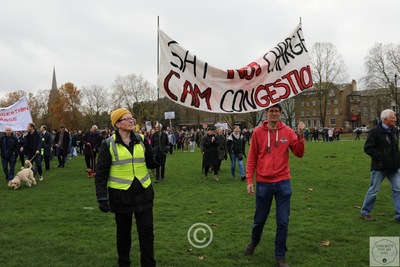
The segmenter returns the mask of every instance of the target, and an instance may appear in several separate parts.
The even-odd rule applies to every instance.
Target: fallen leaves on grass
[[[210,214],[214,213],[210,210],[206,212],[206,214]]]
[[[320,244],[320,246],[329,246],[330,245],[330,241],[326,240],[328,241],[322,241]]]
[[[361,209],[361,206],[359,205],[357,205],[353,207],[356,207],[354,208]]]
[[[199,260],[203,260],[207,257],[205,255],[201,255],[198,257]]]
[[[385,214],[383,213],[378,213],[379,216],[385,216]]]

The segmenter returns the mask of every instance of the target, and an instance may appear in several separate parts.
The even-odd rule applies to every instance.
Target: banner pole
[[[160,67],[159,64],[159,46],[160,48],[159,39],[159,16],[157,16],[157,95],[157,100],[158,110],[157,115],[158,121],[160,118],[160,93],[159,76]]]

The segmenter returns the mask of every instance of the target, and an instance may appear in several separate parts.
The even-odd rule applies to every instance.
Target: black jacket
[[[391,128],[390,131],[386,131],[382,126],[382,122],[371,129],[368,134],[366,142],[364,146],[364,150],[371,158],[371,170],[384,171],[394,171],[400,168],[400,154],[398,146],[398,132],[395,128]]]
[[[154,192],[152,185],[146,188],[143,187],[138,179],[134,179],[129,189],[127,190],[123,190],[108,188],[107,184],[112,160],[109,150],[109,144],[104,140],[100,146],[96,168],[95,186],[97,199],[108,198],[110,206],[110,211],[114,213],[139,212],[153,207]],[[131,154],[133,154],[133,146],[141,142],[135,134],[131,132],[131,141],[128,147],[123,142],[117,130],[115,142],[123,145],[127,147]],[[145,146],[146,165],[153,161],[152,155],[153,155],[151,146],[148,144],[147,140],[142,140]]]
[[[18,150],[17,152],[18,146],[18,141],[16,137],[12,134],[9,136],[5,136],[7,135],[2,136],[0,140],[1,158],[9,160],[12,156],[18,154]]]

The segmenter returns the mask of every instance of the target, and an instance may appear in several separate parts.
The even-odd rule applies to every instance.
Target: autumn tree
[[[15,91],[7,93],[0,101],[0,107],[4,107],[3,108],[11,106],[24,96],[28,96],[26,92],[22,90],[17,90],[19,91]]]
[[[80,128],[82,128],[82,115],[79,110],[80,110],[81,98],[80,92],[74,84],[69,82],[62,86],[58,92],[57,98],[55,102],[50,108],[51,114],[51,124],[53,128],[63,123],[69,130]]]
[[[335,88],[335,84],[342,83],[347,77],[347,68],[341,54],[338,52],[336,47],[331,43],[315,43],[310,52],[314,89],[316,93],[318,103],[317,104],[319,114],[321,122],[321,125],[325,126],[325,122],[327,107],[327,100],[328,100],[330,91]]]
[[[371,89],[376,88],[387,88],[390,96],[395,104],[396,108],[399,107],[399,99],[397,89],[397,81],[395,78],[399,79],[400,69],[400,44],[395,44],[391,43],[387,44],[377,43],[368,51],[368,53],[364,60],[364,64],[366,71],[366,75],[362,80],[366,83],[366,87]]]

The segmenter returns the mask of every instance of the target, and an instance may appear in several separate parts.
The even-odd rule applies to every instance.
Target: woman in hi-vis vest
[[[116,129],[115,134],[105,140],[100,146],[96,170],[95,183],[96,193],[99,209],[103,212],[111,212],[115,214],[115,218],[117,230],[117,240],[118,266],[130,266],[131,235],[133,215],[135,216],[140,248],[140,252],[141,266],[155,266],[154,251],[153,216],[153,205],[154,193],[150,177],[148,172],[148,168],[154,168],[151,148],[147,141],[140,135],[134,132],[135,128],[135,120],[129,110],[120,108],[111,112],[111,120],[112,124]],[[110,244],[104,244],[105,248]]]

